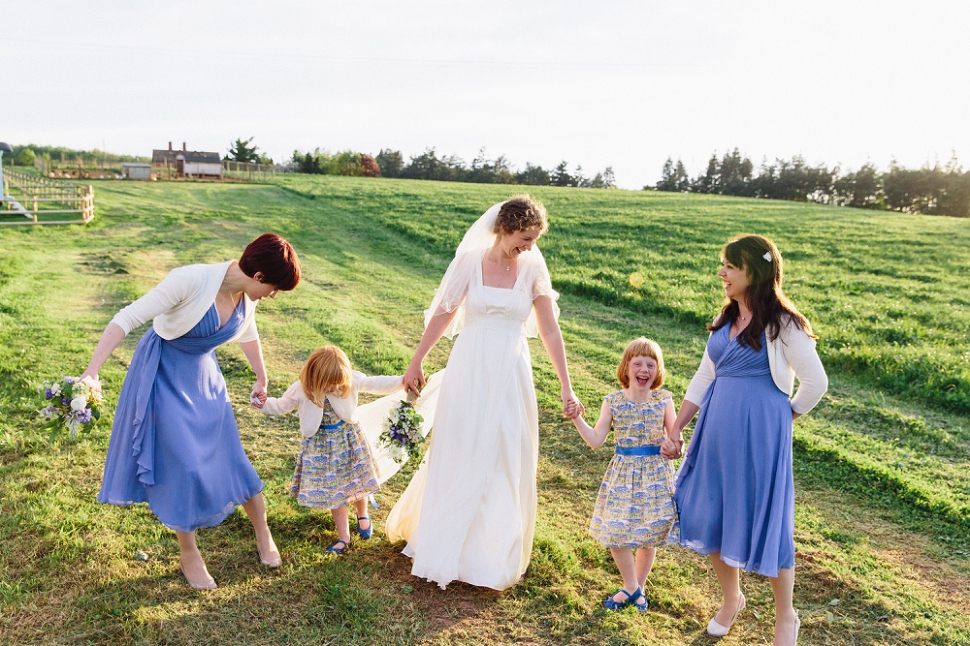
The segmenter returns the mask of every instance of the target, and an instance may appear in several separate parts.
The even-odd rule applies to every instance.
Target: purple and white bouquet
[[[398,464],[403,463],[418,445],[425,441],[420,429],[423,418],[415,409],[411,402],[405,399],[396,407],[392,409],[388,417],[383,424],[383,430],[379,437],[381,445],[388,448],[391,458]]]
[[[43,383],[44,398],[47,405],[38,412],[47,421],[41,428],[51,430],[49,441],[52,443],[63,429],[68,429],[71,442],[75,439],[79,430],[90,431],[100,417],[103,398],[100,381],[91,377],[79,378],[65,375],[61,380],[54,380]]]

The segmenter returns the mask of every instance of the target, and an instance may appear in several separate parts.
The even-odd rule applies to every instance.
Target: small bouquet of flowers
[[[61,380],[54,380],[43,383],[44,398],[47,405],[38,412],[47,421],[41,428],[51,430],[49,442],[53,442],[61,431],[66,428],[69,432],[69,439],[73,442],[79,430],[89,431],[101,416],[100,407],[104,403],[100,381],[91,377],[79,378],[65,375]]]
[[[424,442],[424,438],[420,431],[420,426],[424,419],[415,409],[409,398],[402,400],[398,406],[392,409],[388,417],[383,424],[383,430],[380,436],[380,444],[388,449],[392,459],[398,464],[403,463],[418,444]]]

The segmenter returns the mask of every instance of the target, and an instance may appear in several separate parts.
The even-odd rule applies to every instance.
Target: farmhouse
[[[173,170],[180,176],[189,177],[221,177],[222,173],[221,159],[218,152],[188,151],[184,141],[182,150],[173,150],[171,141],[167,150],[153,149],[152,164],[155,168],[162,167]]]

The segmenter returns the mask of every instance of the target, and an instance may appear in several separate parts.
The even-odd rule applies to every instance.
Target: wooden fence
[[[275,177],[275,167],[273,166],[254,163],[222,160],[222,169],[223,177],[230,178],[247,180],[253,182],[271,182]]]
[[[272,182],[275,177],[275,166],[244,162],[221,160],[221,176],[210,175],[199,177],[201,179],[232,179],[253,182]],[[175,179],[181,178],[185,176],[180,174],[176,165],[166,162],[153,162],[152,167],[152,174],[159,179]]]
[[[0,225],[41,224],[74,224],[90,222],[94,216],[94,192],[92,186],[82,186],[74,183],[33,175],[5,167],[3,174],[3,190],[0,198]],[[77,214],[79,218],[63,219],[66,214]],[[6,216],[23,216],[26,220],[16,218],[11,220]],[[48,216],[59,216],[51,220]]]

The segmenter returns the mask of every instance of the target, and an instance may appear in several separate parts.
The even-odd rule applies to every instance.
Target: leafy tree
[[[514,179],[514,183],[528,185],[549,185],[551,182],[550,174],[540,166],[534,166],[528,161],[524,170],[515,174]]]
[[[603,188],[616,188],[614,171],[611,166],[607,166],[603,173],[602,178]]]
[[[380,176],[392,178],[401,177],[404,166],[404,161],[401,152],[388,149],[382,149],[375,158],[380,170]]]
[[[361,154],[361,165],[363,169],[363,175],[367,177],[381,177],[381,170],[376,158],[366,154]]]
[[[16,155],[16,165],[23,166],[34,166],[35,154],[34,152],[30,147],[25,147]]]
[[[250,137],[249,139],[244,141],[240,139],[235,140],[229,149],[229,154],[224,157],[225,160],[243,162],[248,162],[255,163],[259,161],[258,147],[254,145],[250,145],[254,137]]]

